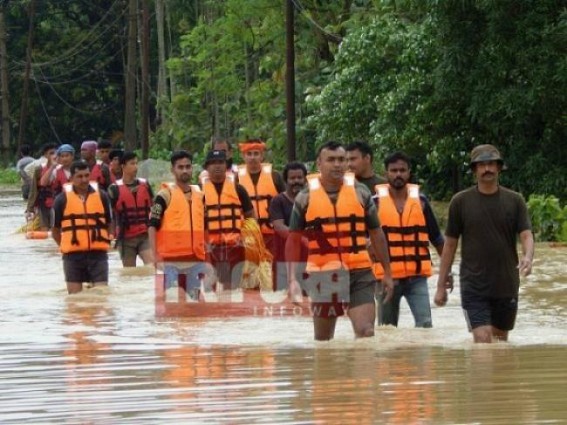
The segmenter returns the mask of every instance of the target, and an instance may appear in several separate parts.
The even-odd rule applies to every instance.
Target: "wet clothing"
[[[25,171],[25,167],[34,161],[34,158],[30,156],[25,156],[18,160],[16,164],[16,169],[21,179],[21,183],[22,196],[24,200],[28,199],[31,187],[31,179],[29,175]]]
[[[381,286],[381,292],[377,298],[378,306],[378,324],[398,326],[399,314],[401,298],[405,298],[409,306],[414,319],[415,327],[422,328],[432,328],[432,319],[427,278],[424,276],[413,276],[402,279],[394,279],[394,290],[392,298],[389,302],[383,303],[386,295]]]
[[[66,282],[76,282],[80,283],[87,282],[93,283],[108,282],[108,274],[109,269],[107,252],[103,251],[92,251],[88,252],[76,252],[63,255],[63,267]]]
[[[446,237],[461,238],[461,257],[460,272],[461,294],[469,292],[490,298],[511,298],[519,296],[519,281],[517,239],[518,234],[526,230],[531,230],[531,225],[525,201],[520,194],[500,186],[495,194],[481,194],[475,186],[456,194],[452,199],[449,208]]]
[[[481,326],[492,326],[504,331],[509,331],[514,328],[518,305],[518,297],[494,298],[486,297],[477,295],[471,292],[463,292],[461,302],[469,330],[470,331]]]

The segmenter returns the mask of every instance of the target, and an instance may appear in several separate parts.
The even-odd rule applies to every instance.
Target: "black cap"
[[[226,155],[225,151],[217,150],[213,150],[208,152],[205,160],[204,167],[206,167],[210,162],[215,161],[226,161]]]

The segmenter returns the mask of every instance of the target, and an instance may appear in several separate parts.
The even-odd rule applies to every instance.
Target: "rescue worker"
[[[357,180],[368,188],[372,194],[376,185],[387,183],[386,179],[375,174],[373,166],[373,152],[371,147],[368,143],[361,141],[356,141],[346,146],[347,157],[349,170],[354,173]]]
[[[303,280],[303,288],[311,299],[315,340],[328,340],[333,338],[338,315],[344,315],[344,309],[348,305],[348,314],[356,337],[369,337],[374,335],[375,306],[374,291],[376,281],[372,271],[372,265],[366,242],[367,233],[373,250],[379,257],[385,270],[384,285],[390,298],[393,287],[385,237],[381,229],[375,205],[367,188],[355,180],[354,175],[345,173],[347,168],[346,151],[340,143],[332,141],[322,144],[317,153],[317,164],[320,174],[308,180],[308,187],[296,196],[289,227],[290,232],[286,246],[286,259],[291,263],[288,275],[290,296],[295,303],[301,299],[301,287],[297,279],[296,269],[299,259],[301,238],[305,235],[308,239],[307,278]]]
[[[54,217],[52,232],[52,236],[60,248],[62,254],[64,272],[68,293],[70,294],[82,291],[84,282],[88,282],[95,286],[108,286],[108,257],[107,252],[110,246],[109,235],[112,217],[110,204],[107,194],[90,181],[90,173],[88,165],[83,161],[74,161],[70,167],[71,177],[71,182],[64,185],[63,192],[57,196],[53,207]]]
[[[205,262],[205,232],[204,205],[203,193],[199,186],[191,184],[192,174],[192,155],[186,151],[176,151],[170,156],[171,170],[175,183],[163,183],[155,198],[151,208],[148,233],[150,245],[157,268],[163,270],[165,280],[164,284],[166,289],[175,286],[182,288],[190,299],[194,301],[199,300],[201,280],[206,280],[209,287],[214,272]]]
[[[241,271],[235,267],[242,267],[245,259],[245,252],[241,240],[241,231],[244,218],[255,218],[255,212],[250,198],[244,187],[234,181],[234,179],[227,171],[226,155],[224,151],[209,151],[203,167],[207,170],[208,176],[203,183],[203,189],[205,197],[205,224],[209,241],[208,258],[215,270],[219,281],[224,288],[235,288],[241,281]]]
[[[228,140],[222,139],[216,139],[211,144],[211,150],[216,150],[225,152],[227,160],[226,159],[227,167],[227,173],[234,175],[237,180],[238,170],[238,166],[233,163],[233,151],[232,144]],[[201,184],[208,175],[206,169],[203,169],[199,175],[199,181]]]
[[[42,146],[42,153],[41,164],[34,169],[31,181],[31,186],[25,214],[28,221],[34,218],[36,213],[39,214],[39,231],[48,231],[51,224],[51,209],[53,205],[54,198],[51,184],[41,185],[41,178],[51,170],[57,163],[57,158],[56,154],[57,144],[49,143]]]
[[[102,190],[106,190],[111,182],[110,172],[108,166],[101,161],[97,161],[96,157],[97,147],[97,141],[84,141],[81,146],[81,157],[89,166],[91,181],[97,182]]]
[[[125,152],[120,157],[122,178],[109,186],[108,192],[114,212],[115,222],[115,229],[114,233],[116,237],[118,250],[124,267],[135,267],[138,255],[145,265],[153,263],[152,251],[148,237],[148,227],[150,211],[153,199],[153,194],[151,186],[147,180],[137,177],[138,164],[137,155],[133,152]]]
[[[239,144],[239,145],[245,164],[238,166],[238,181],[246,190],[252,202],[254,209],[267,249],[273,252],[274,246],[274,230],[269,219],[269,206],[271,201],[276,195],[285,191],[285,184],[280,174],[272,169],[272,164],[264,163],[264,155],[266,146],[264,142],[260,140],[250,140]]]
[[[469,330],[472,334],[475,343],[489,343],[508,340],[508,334],[514,328],[518,306],[520,275],[525,277],[531,274],[534,254],[534,241],[528,209],[522,195],[499,185],[499,175],[505,167],[501,154],[494,145],[485,144],[474,147],[470,155],[470,167],[476,179],[476,185],[457,193],[450,202],[446,232],[446,242],[442,256],[434,301],[439,306],[445,305],[448,297],[447,290],[453,288],[453,282],[449,279],[451,266],[458,247],[458,241],[462,236],[460,272],[461,303]],[[518,256],[517,244],[518,236],[521,244],[522,256]]]
[[[441,257],[444,243],[436,218],[426,197],[421,193],[418,185],[409,183],[411,176],[411,163],[409,157],[402,152],[395,152],[386,158],[384,162],[388,183],[376,185],[375,189],[379,219],[388,242],[390,261],[394,283],[394,291],[392,299],[387,303],[382,303],[385,295],[378,286],[378,324],[398,326],[400,302],[403,296],[407,300],[415,322],[415,327],[432,328],[432,320],[427,279],[432,273],[432,267],[428,244],[432,244]],[[383,276],[383,269],[377,262],[374,267],[375,276],[380,281]]]

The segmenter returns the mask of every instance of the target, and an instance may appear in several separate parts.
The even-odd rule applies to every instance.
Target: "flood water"
[[[110,288],[95,288],[70,297],[66,292],[61,260],[53,240],[28,240],[13,231],[22,224],[24,207],[17,192],[5,192],[0,198],[0,424],[49,423],[64,424],[153,423],[228,424],[274,423],[283,424],[554,424],[567,423],[567,248],[537,247],[533,276],[522,281],[519,316],[509,343],[473,346],[460,308],[458,286],[445,308],[433,308],[434,329],[413,329],[411,314],[404,301],[399,328],[377,328],[375,338],[355,341],[347,319],[339,319],[335,341],[314,343],[310,318],[259,317],[214,319],[159,319],[155,318],[153,269],[144,267],[123,271],[116,251],[110,255]],[[434,290],[434,276],[430,281],[430,291]]]

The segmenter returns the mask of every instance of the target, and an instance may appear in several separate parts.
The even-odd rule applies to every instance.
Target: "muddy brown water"
[[[407,305],[403,304],[399,328],[377,328],[375,338],[354,341],[348,320],[339,319],[335,340],[325,343],[314,343],[309,317],[240,317],[220,319],[159,319],[155,317],[153,269],[144,267],[123,271],[116,252],[110,255],[110,288],[94,289],[70,297],[66,294],[60,257],[53,240],[28,240],[13,231],[22,224],[23,206],[16,192],[5,192],[0,198],[0,424],[47,423],[66,424],[151,423],[234,424],[269,423],[294,424],[539,424],[567,423],[567,249],[538,245],[533,275],[522,281],[519,316],[509,344],[472,345],[460,307],[457,287],[445,308],[433,308],[434,329],[414,329]],[[430,292],[434,286],[434,276],[430,281]]]

